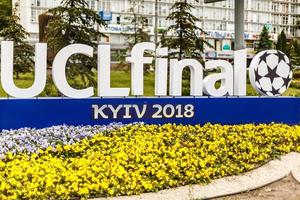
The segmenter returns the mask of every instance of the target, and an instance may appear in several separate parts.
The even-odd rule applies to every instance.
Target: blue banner
[[[206,98],[101,98],[79,99],[63,99],[59,98],[41,99],[0,99],[0,129],[14,129],[24,127],[40,128],[49,126],[66,124],[69,125],[84,125],[107,124],[114,122],[130,123],[135,122],[143,122],[151,124],[163,124],[167,123],[188,124],[194,125],[195,124],[216,123],[225,124],[268,123],[274,122],[278,123],[295,124],[300,124],[300,98],[253,98],[239,98],[235,97],[223,98]]]

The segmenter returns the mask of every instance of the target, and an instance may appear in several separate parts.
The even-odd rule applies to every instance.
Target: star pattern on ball
[[[256,56],[256,64],[252,65],[253,86],[255,87],[257,91],[263,95],[270,96],[278,96],[283,94],[288,88],[292,80],[292,71],[289,59],[285,54],[279,51],[275,50],[266,50]]]
[[[284,82],[283,86],[284,85],[287,89],[288,88],[290,83],[292,80],[289,76],[286,78],[282,77],[284,78],[282,78]]]
[[[268,72],[266,76],[265,74],[265,77],[270,78],[272,85],[273,83],[275,78],[281,77],[277,74],[277,69],[278,65],[273,69],[271,69],[268,65]]]
[[[265,94],[266,94],[270,91],[265,90],[262,88],[261,87],[260,91]]]
[[[255,81],[258,82],[259,82],[259,80],[263,77],[258,73],[258,69],[257,69],[254,71],[255,75]]]
[[[281,53],[283,52],[278,51],[273,55],[276,55],[278,58],[279,59],[278,62],[279,63],[282,61],[287,62],[285,59],[285,54]]]
[[[260,55],[260,60],[258,64],[262,64],[260,63],[263,62],[267,63],[267,57],[270,55],[272,55],[266,51],[261,57]]]
[[[275,96],[282,94],[278,91],[281,89],[277,89],[277,90],[273,87],[272,86],[272,91],[270,91],[273,95],[274,96]]]

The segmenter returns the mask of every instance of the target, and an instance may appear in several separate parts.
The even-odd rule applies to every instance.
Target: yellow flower
[[[91,196],[114,196],[139,194],[145,192],[156,191],[167,188],[196,183],[205,183],[216,178],[245,172],[254,168],[279,155],[293,151],[300,151],[300,126],[290,126],[282,124],[265,124],[257,125],[251,124],[231,126],[214,125],[212,124],[189,126],[170,124],[160,125],[130,125],[111,132],[107,135],[98,134],[92,138],[70,145],[50,147],[43,151],[41,149],[38,154],[21,154],[15,155],[9,152],[0,163],[0,199],[69,199],[75,197],[87,198]]]

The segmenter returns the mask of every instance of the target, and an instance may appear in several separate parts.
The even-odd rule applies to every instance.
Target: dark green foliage
[[[4,40],[9,41],[14,41],[14,72],[16,76],[17,79],[19,79],[19,75],[20,73],[24,73],[31,72],[33,68],[34,63],[33,60],[34,53],[34,49],[26,40],[29,35],[25,30],[19,23],[19,18],[14,12],[13,15],[8,17],[3,18],[7,23],[5,27],[1,30],[0,31],[0,37],[3,37]]]
[[[288,49],[288,43],[287,38],[283,30],[279,35],[278,37],[277,46],[276,44],[276,49],[279,50],[288,55],[289,54]]]
[[[0,3],[0,15],[3,16],[7,16],[12,15],[12,1],[10,0],[1,0]]]
[[[260,35],[260,38],[257,50],[258,52],[266,50],[272,49],[273,42],[272,42],[270,38],[272,37],[269,34],[269,32],[265,25]]]
[[[49,24],[46,29],[46,40],[48,43],[50,50],[49,54],[55,54],[64,47],[68,45],[77,43],[84,44],[91,46],[96,50],[98,43],[99,37],[106,37],[105,35],[95,28],[95,25],[101,26],[105,26],[105,23],[96,12],[88,7],[87,0],[63,0],[60,6],[49,10],[49,13],[53,15],[53,20]],[[82,55],[73,55],[69,60],[67,64],[67,73],[70,77],[80,75],[82,79],[83,84],[77,85],[78,81],[74,83],[76,86],[80,87],[88,85],[96,86],[96,82],[91,69],[96,68],[97,64],[96,59],[96,55],[92,58]]]
[[[176,2],[172,7],[172,11],[166,19],[170,21],[174,21],[174,24],[168,27],[166,31],[164,32],[161,43],[162,43],[162,46],[167,47],[171,50],[171,57],[175,57],[180,60],[184,58],[195,58],[201,61],[203,60],[202,55],[204,51],[204,45],[207,44],[206,42],[200,35],[205,33],[202,29],[195,24],[199,20],[192,13],[193,5],[185,0],[181,0]]]
[[[1,0],[0,3],[0,30],[1,30],[5,27],[7,26],[8,22],[6,17],[11,16],[12,14],[12,1],[10,0]]]

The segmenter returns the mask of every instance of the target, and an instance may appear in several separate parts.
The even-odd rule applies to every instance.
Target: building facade
[[[250,55],[256,44],[263,26],[267,26],[270,32],[272,40],[276,41],[279,33],[284,30],[288,37],[300,37],[300,32],[296,26],[296,22],[300,17],[300,0],[245,0],[245,35],[246,43]],[[155,0],[146,0],[142,3],[133,3],[129,0],[88,0],[89,6],[99,12],[105,13],[108,25],[106,28],[101,28],[109,37],[104,40],[110,42],[115,49],[122,48],[128,39],[128,35],[132,34],[133,29],[130,18],[136,14],[141,15],[147,19],[148,30],[153,40],[155,20]],[[234,32],[234,0],[229,0],[205,5],[204,0],[200,0],[198,3],[193,0],[188,0],[195,4],[193,14],[199,18],[198,26],[204,29],[207,33],[206,38],[211,45],[215,47],[216,51],[209,49],[209,57],[232,57],[233,44]],[[38,41],[38,16],[50,8],[57,6],[62,2],[59,0],[13,0],[13,4],[19,1],[20,8],[19,12],[22,24],[31,35],[32,42]],[[159,0],[158,7],[158,27],[163,30],[173,22],[166,20],[166,18],[170,13],[172,5],[178,0]]]

